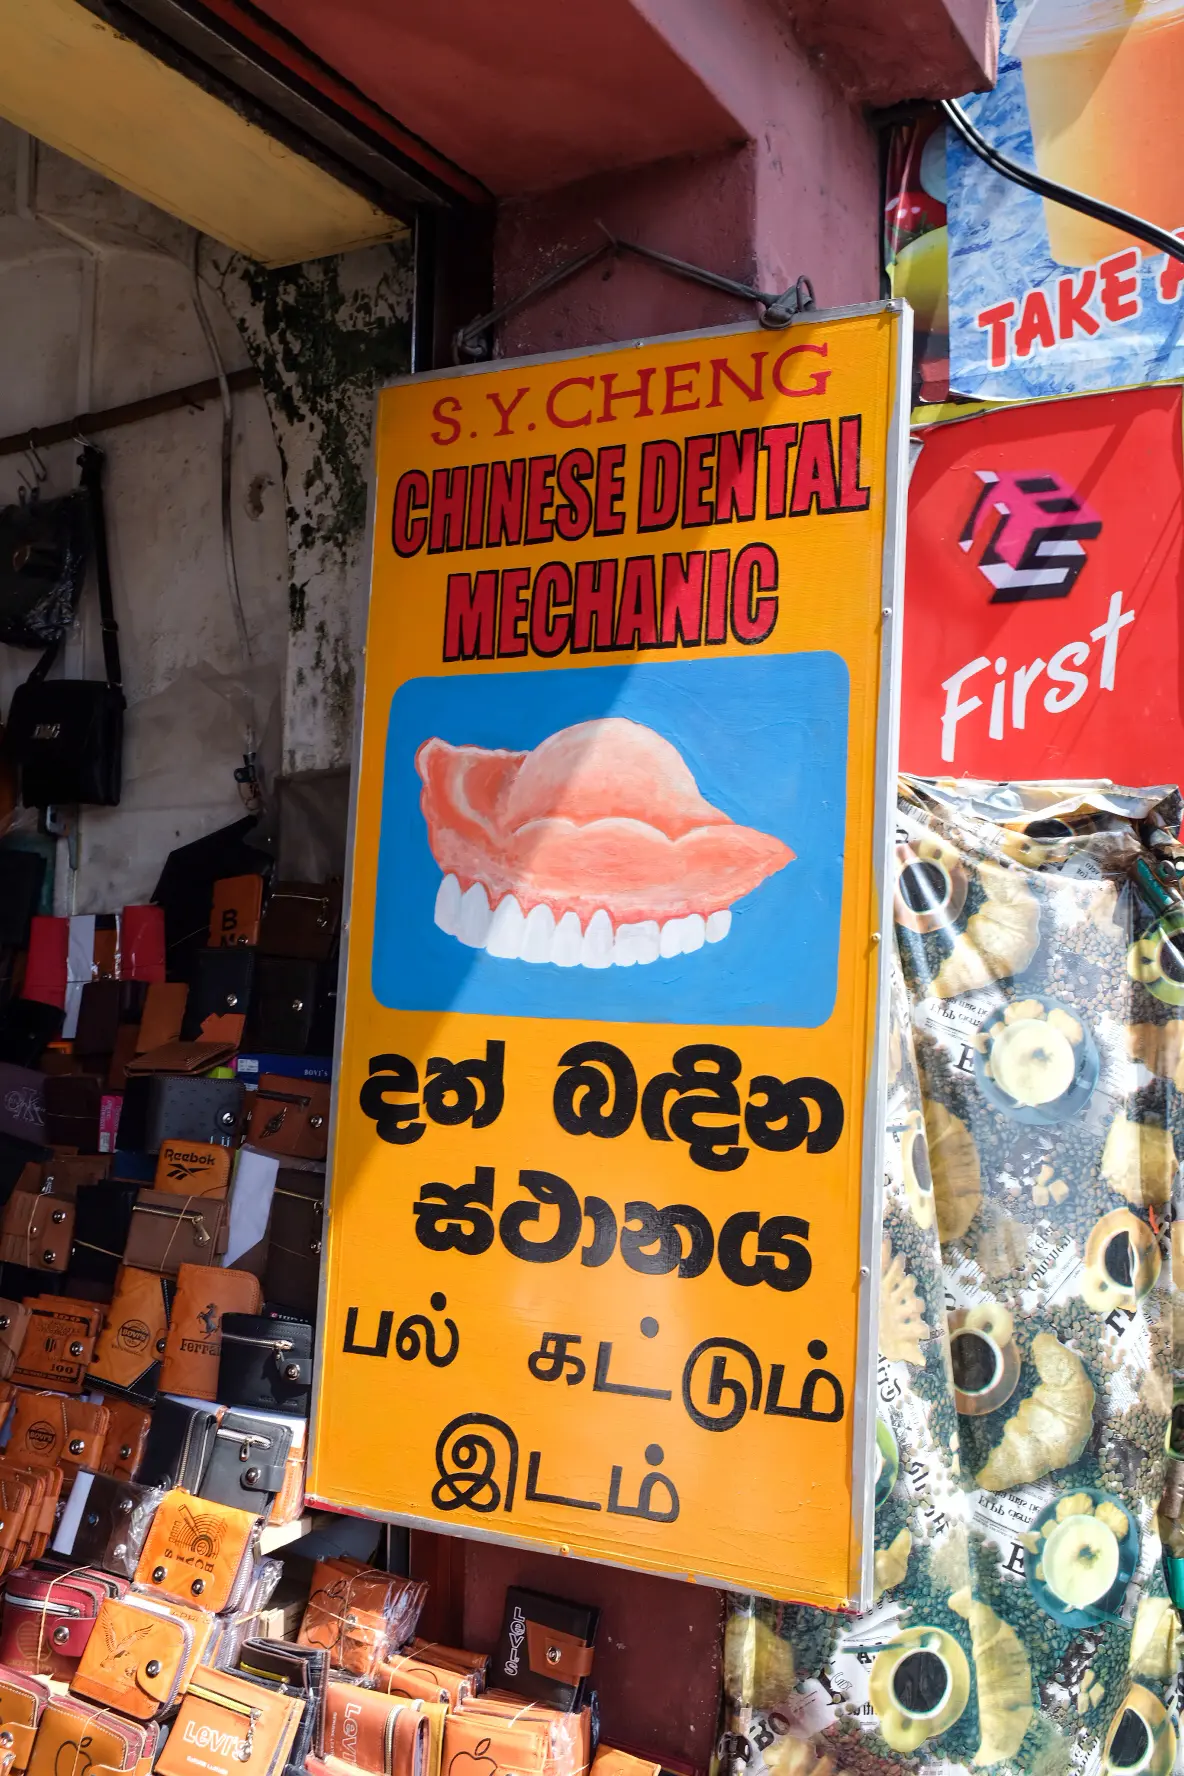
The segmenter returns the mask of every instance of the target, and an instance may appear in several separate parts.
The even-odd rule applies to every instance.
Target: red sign
[[[919,774],[1007,779],[1104,777],[1123,784],[1178,783],[1184,775],[1184,686],[1181,679],[1184,572],[1184,475],[1180,388],[1157,387],[997,410],[927,430],[910,486],[901,747],[901,768]]]

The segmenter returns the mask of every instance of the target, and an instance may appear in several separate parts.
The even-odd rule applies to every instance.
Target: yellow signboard
[[[870,1555],[864,1540],[878,1269],[875,1229],[883,904],[895,738],[892,704],[909,319],[899,304],[808,317],[784,331],[733,330],[405,380],[379,396],[371,594],[310,1492],[317,1502],[832,1606],[866,1601]]]

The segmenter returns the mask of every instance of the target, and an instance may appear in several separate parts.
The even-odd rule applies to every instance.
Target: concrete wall
[[[348,759],[364,577],[362,563],[370,403],[374,377],[405,367],[411,278],[406,248],[381,249],[282,274],[265,274],[206,242],[202,263],[207,302],[227,369],[257,364],[265,385],[234,396],[233,534],[252,659],[246,662],[230,603],[221,525],[221,407],[171,412],[99,437],[107,456],[108,523],[128,714],[124,799],[119,809],[82,812],[76,875],[59,854],[59,910],[103,910],[149,895],[166,851],[241,814],[243,805],[232,776],[252,725],[271,770],[328,768]],[[22,171],[20,133],[0,124],[0,436],[137,399],[211,376],[213,365],[192,298],[191,231],[63,157],[41,149],[33,194]],[[63,658],[70,676],[102,676],[93,581]],[[77,446],[63,443],[44,452],[46,497],[75,484]],[[0,711],[37,656],[0,646]],[[0,503],[13,502],[33,466],[20,457],[0,458]],[[95,255],[54,229],[49,217],[95,244]]]

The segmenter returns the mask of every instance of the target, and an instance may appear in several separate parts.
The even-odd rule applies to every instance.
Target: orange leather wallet
[[[401,1654],[380,1664],[376,1676],[376,1687],[387,1694],[434,1703],[444,1702],[453,1707],[476,1695],[479,1681],[472,1672],[460,1672],[428,1661],[413,1654]]]
[[[27,1767],[33,1746],[37,1725],[51,1695],[48,1685],[38,1679],[0,1667],[0,1776],[21,1776]]]
[[[506,1720],[466,1712],[449,1714],[445,1723],[443,1756],[444,1768],[451,1772],[455,1759],[461,1758],[461,1770],[471,1768],[463,1759],[468,1756],[485,1776],[546,1776],[550,1746],[549,1725],[536,1719]]]
[[[3,1528],[0,1532],[0,1547],[3,1551],[3,1570],[8,1571],[29,1559],[38,1559],[43,1552],[52,1532],[62,1480],[61,1469],[23,1466],[5,1459],[0,1464],[0,1506],[3,1510]]]
[[[217,1629],[214,1617],[201,1609],[132,1594],[120,1599],[108,1598],[103,1603],[70,1685],[72,1692],[142,1721],[159,1719],[181,1697],[197,1665],[207,1656]]]
[[[192,1197],[225,1197],[229,1189],[232,1153],[228,1147],[212,1143],[165,1140],[159,1153],[154,1182],[156,1191]]]
[[[221,1319],[224,1312],[258,1314],[263,1300],[259,1280],[247,1271],[181,1263],[172,1307],[160,1382],[162,1392],[211,1401],[217,1398]]]
[[[208,943],[210,947],[223,947],[240,944],[257,945],[262,911],[263,879],[259,874],[219,879],[214,882]]]
[[[278,1776],[284,1768],[306,1705],[303,1696],[286,1696],[231,1673],[200,1664],[194,1673],[165,1746],[156,1763],[157,1776]]]
[[[43,1711],[28,1766],[29,1776],[146,1776],[151,1769],[160,1733],[155,1725],[142,1725],[90,1703],[71,1698],[53,1698]]]
[[[6,1453],[9,1459],[34,1467],[51,1467],[63,1464],[73,1469],[97,1466],[109,1423],[107,1407],[57,1393],[20,1390],[13,1408],[11,1427]]]
[[[167,1493],[156,1513],[136,1570],[136,1585],[162,1596],[180,1598],[217,1614],[238,1606],[251,1580],[258,1520],[254,1515],[174,1489]]]
[[[124,1265],[119,1269],[104,1331],[99,1338],[87,1380],[103,1389],[132,1394],[136,1398],[149,1401],[156,1395],[160,1361],[164,1353],[168,1324],[168,1303],[171,1290],[171,1281],[160,1274]]]
[[[429,1747],[429,1723],[418,1702],[396,1699],[352,1684],[330,1683],[326,1691],[324,1744],[327,1756],[341,1759],[376,1776],[426,1776]]]
[[[569,1711],[550,1703],[526,1700],[520,1694],[494,1690],[462,1705],[460,1712],[472,1722],[487,1721],[499,1726],[540,1729],[546,1736],[545,1776],[586,1776],[591,1754],[591,1710],[589,1706]]]
[[[593,1760],[592,1766],[593,1776],[659,1776],[661,1765],[601,1743]]]
[[[401,1644],[422,1603],[422,1590],[407,1580],[399,1579],[345,1557],[319,1560],[314,1570],[309,1600],[298,1638],[298,1643],[327,1649],[331,1664],[362,1678],[372,1678],[389,1650]],[[414,1616],[407,1622],[408,1606],[414,1606]]]

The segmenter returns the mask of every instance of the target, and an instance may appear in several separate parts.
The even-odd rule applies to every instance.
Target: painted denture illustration
[[[433,856],[444,875],[435,902],[435,924],[460,942],[497,958],[593,968],[626,967],[691,953],[728,936],[733,905],[795,856],[779,839],[736,823],[701,796],[693,776],[676,747],[645,725],[616,716],[576,723],[551,735],[530,753],[453,745],[433,737],[419,747],[415,762],[423,784],[421,803]]]

